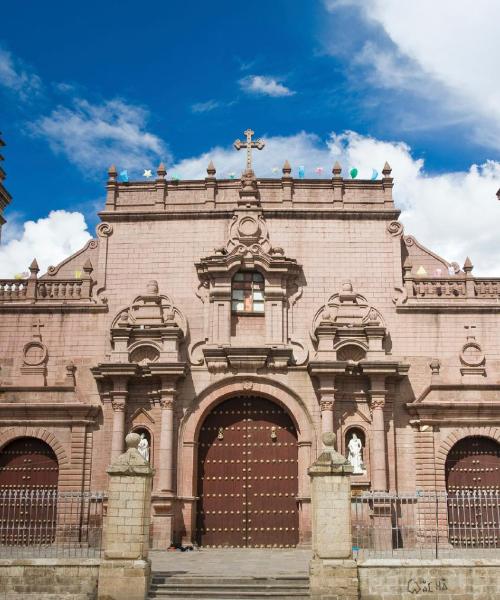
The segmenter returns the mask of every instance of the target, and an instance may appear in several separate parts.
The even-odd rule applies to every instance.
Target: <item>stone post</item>
[[[148,591],[150,572],[150,563],[148,559],[150,515],[151,507],[151,481],[154,471],[137,450],[141,436],[130,432],[125,439],[127,451],[113,460],[107,471],[110,477],[109,487],[108,508],[104,524],[104,557],[99,568],[98,600],[144,600]]]
[[[356,564],[352,557],[351,506],[351,493],[350,476],[353,467],[334,448],[336,437],[334,433],[324,433],[322,436],[324,451],[308,470],[312,487],[311,501],[312,519],[312,543],[313,555],[310,565],[310,592],[312,600],[326,599],[331,600],[358,600],[358,581]]]

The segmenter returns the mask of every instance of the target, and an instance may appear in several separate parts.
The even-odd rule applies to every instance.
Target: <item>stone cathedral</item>
[[[125,433],[132,431],[142,434],[142,451],[154,467],[151,535],[153,548],[167,548],[173,543],[242,547],[291,547],[310,543],[310,491],[307,470],[321,450],[321,432],[335,432],[339,452],[353,460],[352,493],[500,488],[500,278],[475,278],[469,257],[461,267],[435,254],[404,230],[393,201],[393,177],[387,162],[379,180],[347,179],[336,162],[328,179],[293,178],[291,165],[285,159],[280,178],[258,178],[252,169],[252,151],[265,145],[247,129],[245,139],[234,144],[247,152],[246,167],[239,179],[220,179],[212,162],[201,180],[170,180],[162,163],[150,180],[121,182],[114,167],[109,168],[105,200],[95,238],[73,255],[42,273],[34,259],[25,278],[0,280],[0,489],[57,489],[63,491],[106,491],[109,460],[123,451]],[[0,217],[11,199],[3,183],[6,174],[0,168]]]

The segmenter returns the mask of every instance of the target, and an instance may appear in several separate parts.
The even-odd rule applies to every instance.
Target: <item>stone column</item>
[[[161,408],[160,438],[159,443],[159,462],[157,487],[157,491],[173,493],[173,461],[174,439],[174,402],[176,393],[175,386],[177,377],[161,376],[160,402]]]
[[[351,492],[350,477],[352,467],[345,458],[335,451],[334,446],[336,437],[332,432],[321,435],[325,450],[308,470],[312,487],[311,503],[312,521],[312,544],[313,556],[310,563],[310,593],[313,600],[327,598],[333,600],[358,600],[358,584],[356,564],[352,557],[351,506]]]
[[[113,460],[123,452],[123,444],[125,425],[125,399],[112,400],[113,418],[113,426],[111,446],[111,460]]]
[[[108,497],[108,507],[104,525],[104,558],[100,563],[97,600],[144,600],[148,591],[150,572],[150,563],[148,559],[150,514],[151,508],[151,481],[154,471],[137,450],[141,436],[131,432],[125,439],[127,451],[114,459],[107,471],[110,477]]]
[[[112,378],[113,384],[113,389],[110,394],[111,396],[111,403],[113,411],[113,425],[111,447],[111,460],[117,458],[123,451],[123,443],[125,436],[125,418],[126,402],[128,394],[128,378],[121,376],[115,376]]]
[[[320,401],[321,419],[321,428],[322,434],[327,433],[332,433],[334,429],[333,411],[334,407],[334,403],[333,399],[329,399]]]
[[[370,394],[371,398],[372,420],[371,461],[372,491],[387,491],[387,475],[386,462],[387,458],[386,439],[384,412],[385,400],[387,392],[385,388],[385,377],[371,375],[371,387]]]
[[[157,462],[158,468],[158,475],[155,482],[153,497],[153,548],[158,549],[166,549],[172,544],[172,529],[175,504],[174,459],[175,432],[174,427],[174,413],[176,390],[176,383],[183,370],[183,366],[173,370],[169,373],[159,373],[161,383],[160,394],[161,418],[160,422],[159,449]]]

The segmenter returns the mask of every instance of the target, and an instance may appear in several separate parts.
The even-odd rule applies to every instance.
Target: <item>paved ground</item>
[[[301,576],[307,576],[311,551],[304,549],[203,549],[186,552],[149,551],[154,572],[167,572],[179,574],[226,577],[231,576],[259,576],[264,577],[288,575]]]

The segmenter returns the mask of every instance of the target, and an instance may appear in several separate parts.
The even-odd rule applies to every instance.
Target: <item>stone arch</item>
[[[500,427],[481,426],[458,428],[454,430],[441,442],[436,450],[435,464],[436,472],[436,486],[439,491],[446,491],[446,483],[445,466],[447,457],[449,452],[454,445],[461,440],[468,437],[478,436],[493,439],[500,444]]]
[[[13,426],[3,431],[0,435],[0,451],[9,443],[14,440],[21,437],[31,437],[39,439],[48,444],[56,455],[60,469],[61,469],[69,465],[69,460],[66,452],[63,446],[53,433],[43,428],[38,427],[20,426]]]
[[[308,411],[299,397],[285,386],[275,381],[265,378],[257,377],[235,377],[218,382],[207,387],[198,397],[198,401],[194,409],[186,414],[181,425],[181,444],[195,443],[202,423],[210,411],[219,403],[232,396],[249,394],[261,396],[277,403],[283,407],[292,419],[296,428],[299,442],[310,441],[313,445],[314,430],[313,423]]]
[[[281,406],[291,418],[297,432],[298,442],[298,467],[299,471],[298,488],[302,508],[299,517],[299,534],[302,540],[308,540],[310,536],[310,516],[309,509],[310,485],[307,469],[317,455],[318,441],[311,415],[298,395],[282,384],[267,378],[254,376],[242,377],[235,376],[215,383],[209,386],[199,394],[195,407],[186,414],[181,422],[178,443],[178,454],[180,458],[178,462],[177,483],[178,495],[186,499],[183,510],[183,518],[186,540],[193,540],[194,520],[194,501],[197,478],[197,443],[199,430],[207,416],[218,404],[232,396],[254,395],[263,397]]]

